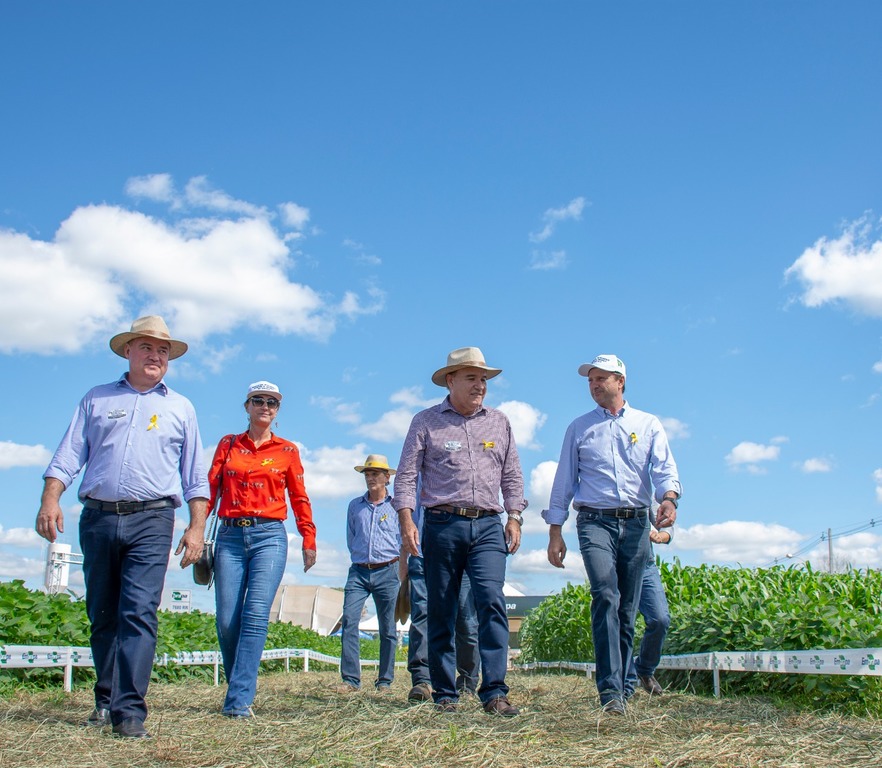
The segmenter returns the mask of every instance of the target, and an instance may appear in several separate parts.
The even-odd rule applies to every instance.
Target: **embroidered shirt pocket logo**
[[[444,449],[449,452],[457,452],[462,450],[462,444],[460,441],[450,440],[444,443]]]

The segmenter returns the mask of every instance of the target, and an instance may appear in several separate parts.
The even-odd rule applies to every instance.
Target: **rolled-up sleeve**
[[[210,490],[203,455],[202,444],[195,412],[191,405],[187,409],[184,430],[180,464],[183,499],[188,502],[195,498],[210,499]]]
[[[558,464],[553,483],[548,510],[542,511],[542,516],[549,525],[563,525],[569,517],[569,508],[575,493],[578,482],[578,450],[575,438],[575,427],[571,424],[564,437]]]
[[[82,398],[74,414],[70,424],[44,474],[43,478],[55,478],[62,482],[65,488],[70,486],[88,460],[89,448],[87,433],[88,421],[87,417],[88,409],[86,398]]]

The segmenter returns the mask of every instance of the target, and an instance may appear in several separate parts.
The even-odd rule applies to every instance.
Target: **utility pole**
[[[831,573],[833,572],[833,554],[832,535],[832,531],[829,527],[827,530],[828,548],[828,572]]]

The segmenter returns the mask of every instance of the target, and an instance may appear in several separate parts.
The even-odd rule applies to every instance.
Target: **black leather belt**
[[[281,522],[281,519],[256,517],[239,517],[235,518],[221,518],[220,521],[225,527],[251,527],[254,525],[276,522]]]
[[[378,569],[389,566],[399,561],[399,557],[396,557],[391,560],[379,563],[356,563],[353,565],[371,570]]]
[[[613,517],[619,519],[631,519],[647,515],[648,511],[648,507],[625,507],[601,509],[585,506],[581,506],[577,509],[580,511],[595,512],[608,517]]]
[[[446,513],[474,519],[499,514],[498,512],[491,510],[486,510],[477,508],[457,507],[449,505],[440,505],[428,508],[428,511],[434,514],[439,514]]]
[[[157,509],[167,507],[174,507],[174,500],[170,497],[163,497],[163,498],[147,501],[115,501],[117,502],[95,500],[87,497],[83,505],[85,509],[98,510],[104,512],[112,512],[118,515],[126,515],[153,509]]]

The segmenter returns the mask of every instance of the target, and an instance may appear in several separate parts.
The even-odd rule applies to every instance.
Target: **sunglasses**
[[[267,406],[271,409],[278,409],[280,406],[280,400],[273,398],[253,397],[249,399],[253,406],[260,407]]]

